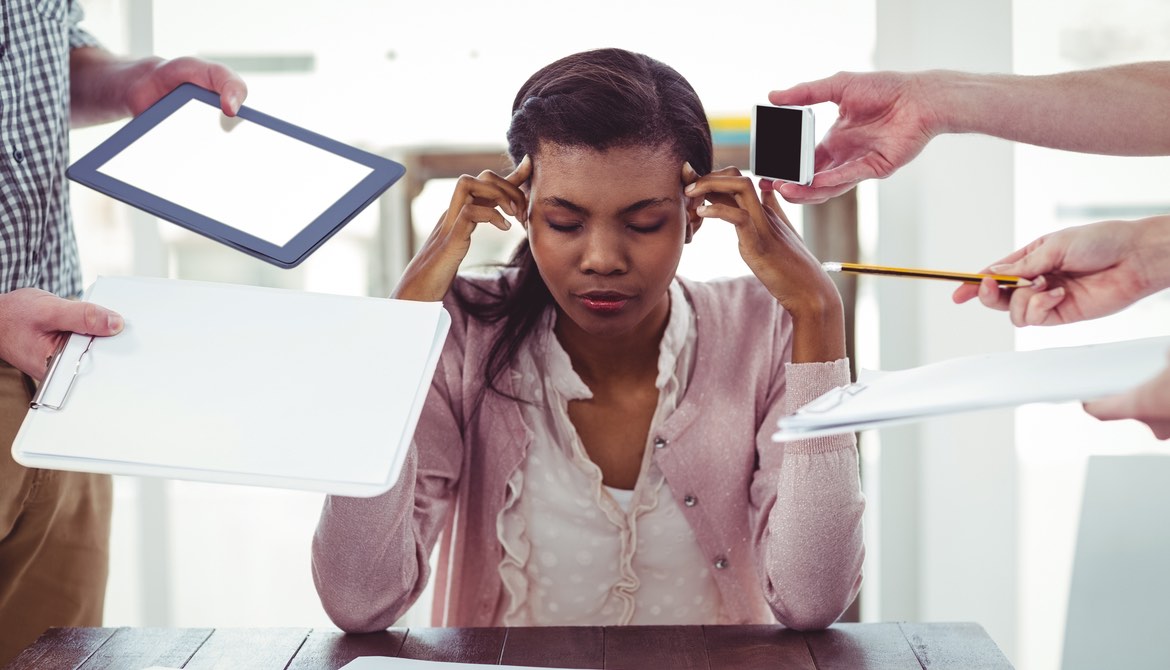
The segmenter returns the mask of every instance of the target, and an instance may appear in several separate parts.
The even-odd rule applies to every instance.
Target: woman
[[[565,57],[536,72],[516,95],[508,138],[514,171],[460,177],[448,209],[406,271],[394,294],[398,299],[444,301],[454,321],[400,480],[389,492],[372,499],[327,498],[313,546],[314,578],[325,608],[339,628],[357,632],[388,628],[412,604],[427,583],[431,550],[441,536],[433,621],[453,626],[780,623],[797,628],[827,627],[843,612],[859,590],[863,550],[856,448],[850,435],[780,445],[769,440],[778,418],[848,379],[841,301],[833,285],[792,229],[771,190],[761,196],[734,168],[712,172],[712,145],[704,111],[692,87],[673,69],[645,56],[608,48]],[[674,277],[679,258],[706,216],[735,225],[741,253],[755,276],[702,284]],[[497,277],[475,278],[456,275],[479,223],[510,227],[500,210],[518,219],[528,236]]]

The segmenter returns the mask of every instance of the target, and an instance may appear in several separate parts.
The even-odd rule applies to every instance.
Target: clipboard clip
[[[813,414],[827,412],[839,406],[847,399],[855,396],[869,387],[860,381],[848,385],[835,388],[800,409],[797,413]]]
[[[95,337],[90,335],[84,350],[79,354],[73,368],[68,384],[61,395],[61,399],[54,404],[45,401],[45,397],[48,393],[50,388],[54,386],[53,382],[64,357],[64,353],[72,339],[72,335],[63,339],[50,359],[44,381],[39,387],[30,404],[30,409],[44,409],[61,410],[77,378],[84,360],[89,352]],[[66,369],[69,364],[65,364]]]

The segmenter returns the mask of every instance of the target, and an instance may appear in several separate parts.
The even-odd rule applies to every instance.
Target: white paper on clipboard
[[[302,489],[349,496],[375,496],[394,484],[407,452],[451,321],[441,304],[325,294],[227,284],[147,278],[102,278],[87,291],[86,299],[119,312],[125,318],[125,330],[110,338],[71,335],[37,398],[40,407],[29,410],[12,448],[14,458],[25,466]]]
[[[780,442],[915,422],[942,415],[1044,402],[1086,401],[1127,391],[1158,374],[1167,365],[1170,337],[1156,337],[1136,340],[1079,346],[975,355],[947,360],[904,370],[880,372],[862,370],[856,383],[832,390],[813,400],[793,414],[779,420],[779,430],[772,438]]]

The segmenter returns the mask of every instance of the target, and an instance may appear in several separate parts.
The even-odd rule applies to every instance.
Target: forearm
[[[849,606],[859,589],[864,552],[862,526],[863,501],[859,483],[856,445],[852,433],[779,444],[770,439],[778,419],[832,388],[848,384],[851,376],[847,360],[830,363],[786,366],[784,395],[766,418],[756,442],[760,465],[751,489],[759,540],[757,552],[765,598],[782,624],[799,628],[819,628],[829,625]]]
[[[112,121],[129,116],[131,112],[128,100],[128,87],[135,81],[154,68],[162,59],[150,58],[135,60],[118,57],[99,47],[83,47],[72,50],[70,57],[71,124],[75,128]]]
[[[1170,214],[1126,223],[1137,227],[1140,243],[1136,245],[1136,273],[1147,281],[1141,292],[1143,296],[1153,294],[1170,287]]]
[[[834,292],[834,298],[806,309],[800,309],[790,312],[793,326],[792,337],[792,363],[814,363],[835,361],[846,357],[843,305]]]
[[[413,523],[416,455],[411,453],[404,465],[402,477],[390,491],[374,498],[348,498],[332,496],[327,498],[312,543],[312,569],[314,581],[324,609],[336,625],[347,632],[367,632],[385,629],[394,623],[419,596],[428,578],[428,548],[420,537],[419,527]]]
[[[937,133],[979,133],[1040,146],[1073,151],[1117,155],[1170,155],[1170,126],[1165,119],[1165,110],[1170,107],[1170,65],[1169,61],[1141,63],[1091,70],[1039,76],[982,75],[945,71],[930,71],[919,75]]]

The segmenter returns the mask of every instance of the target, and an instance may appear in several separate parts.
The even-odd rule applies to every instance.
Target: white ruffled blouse
[[[534,433],[525,462],[508,478],[506,503],[497,518],[497,534],[505,553],[498,570],[505,590],[503,624],[509,626],[556,625],[625,625],[722,623],[726,620],[708,560],[701,551],[691,530],[654,459],[652,440],[658,426],[673,412],[685,391],[695,353],[694,315],[677,280],[670,287],[671,311],[660,348],[656,385],[660,393],[646,443],[641,469],[633,492],[603,486],[601,469],[590,460],[568,414],[568,401],[593,397],[554,334],[555,312],[550,308],[529,347],[520,352],[514,373],[518,388],[533,389],[538,403],[521,405],[526,424]]]

